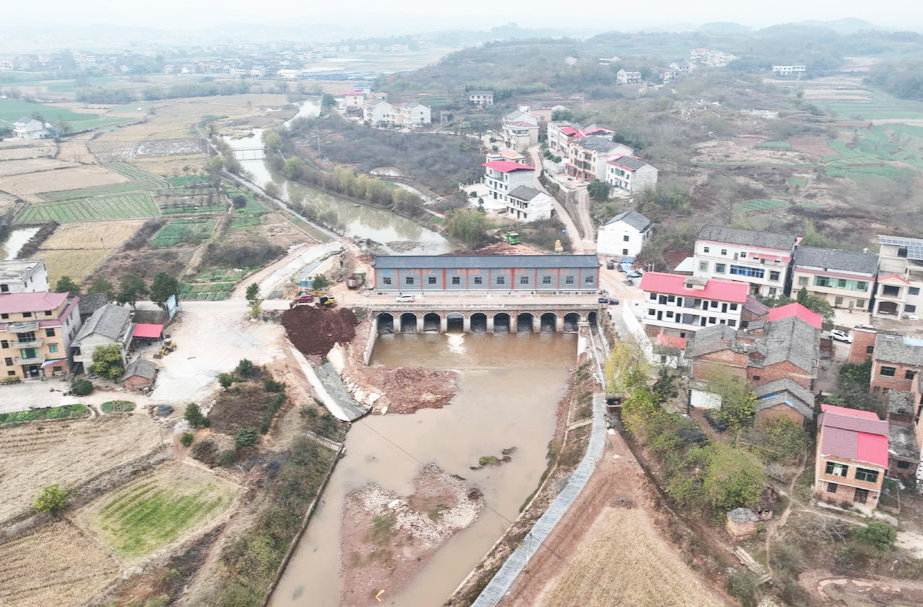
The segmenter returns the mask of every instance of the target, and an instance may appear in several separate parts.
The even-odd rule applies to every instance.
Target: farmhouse
[[[563,156],[568,156],[568,149],[571,143],[592,135],[612,137],[613,131],[594,125],[584,128],[577,124],[572,124],[564,122],[549,122],[546,127],[547,143],[550,150]]]
[[[874,290],[878,266],[878,255],[822,248],[798,246],[794,256],[792,283],[792,291],[796,292],[804,288],[810,294],[822,298],[836,308],[846,308],[850,310],[868,311]]]
[[[880,248],[878,273],[879,277],[875,308],[872,316],[879,317],[903,318],[916,314],[918,310],[923,310],[923,293],[923,239],[894,236],[879,235]]]
[[[618,85],[640,84],[642,81],[642,75],[640,71],[629,71],[621,68],[616,75],[616,80]]]
[[[658,169],[646,163],[636,156],[630,155],[631,151],[626,155],[618,155],[613,158],[609,159],[604,173],[603,178],[607,183],[617,190],[631,194],[638,193],[656,187],[658,175]]]
[[[469,91],[468,98],[468,102],[485,107],[492,106],[494,103],[494,94],[492,91],[475,90]]]
[[[0,371],[2,378],[30,379],[64,374],[71,370],[70,354],[71,340],[80,327],[79,297],[68,298],[68,293],[30,292],[0,295]]]
[[[115,344],[119,346],[124,362],[132,333],[131,312],[127,307],[114,304],[106,304],[95,312],[80,329],[73,342],[74,364],[82,364],[85,372],[93,363],[93,354],[98,347]]]
[[[366,104],[363,108],[363,120],[373,126],[386,126],[394,123],[394,119],[393,106],[385,100],[375,99]]]
[[[471,256],[379,256],[373,261],[375,290],[380,293],[396,292],[409,293],[477,292],[575,292],[594,293],[598,288],[599,261],[595,255],[477,255]]]
[[[54,136],[53,132],[49,128],[51,125],[35,119],[21,118],[20,120],[13,123],[14,131],[14,137],[21,139],[42,139]]]
[[[0,294],[13,293],[50,291],[44,259],[22,259],[16,260],[0,261]]]
[[[649,335],[665,332],[687,338],[700,329],[717,325],[726,325],[731,328],[736,328],[740,322],[742,307],[747,298],[747,285],[725,280],[698,278],[665,273],[649,272],[642,277],[640,288],[644,293],[643,306],[644,314],[642,320]]]
[[[508,148],[521,152],[538,143],[539,128],[538,121],[528,113],[518,110],[516,110],[504,116],[502,122],[501,135],[504,145]]]
[[[399,104],[393,107],[393,115],[394,123],[399,126],[403,126],[411,128],[415,128],[431,124],[431,110],[428,106],[415,102],[409,102],[404,104]]]
[[[631,148],[623,144],[614,142],[607,132],[575,138],[568,144],[568,159],[565,163],[568,175],[584,181],[591,181],[595,179],[602,181],[606,180],[607,170],[607,163],[614,158],[621,157],[632,152]]]
[[[772,71],[774,76],[783,77],[790,77],[795,76],[799,77],[806,73],[807,69],[806,65],[772,65]]]
[[[769,382],[754,388],[754,394],[757,399],[756,421],[786,418],[802,424],[806,421],[814,421],[814,395],[808,390],[789,378],[784,378],[775,381]]]
[[[653,234],[652,224],[648,218],[634,210],[628,210],[613,217],[598,228],[597,249],[598,253],[624,257],[629,256],[634,257],[639,254],[644,244]]]
[[[781,234],[723,226],[705,225],[701,229],[694,253],[696,265],[693,276],[705,278],[724,278],[749,283],[749,293],[774,298],[784,293],[788,271],[799,238],[793,235]]]
[[[486,184],[489,198],[507,203],[509,199],[510,192],[521,186],[534,186],[534,167],[510,161],[491,161],[483,164],[485,171],[484,183]]]
[[[120,380],[126,389],[133,390],[137,390],[152,387],[156,378],[157,368],[155,364],[151,361],[143,359],[137,359],[127,366],[123,375]]]
[[[507,215],[515,219],[528,222],[551,218],[553,210],[553,200],[549,195],[528,186],[519,186],[509,193],[509,198],[507,202]]]

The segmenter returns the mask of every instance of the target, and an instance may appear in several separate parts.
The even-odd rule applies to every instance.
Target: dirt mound
[[[314,355],[323,356],[327,354],[335,343],[347,344],[354,338],[358,320],[351,310],[344,308],[330,310],[309,306],[302,306],[283,312],[281,320],[289,338],[295,347],[306,356]]]
[[[449,403],[456,393],[455,373],[450,371],[434,370],[418,367],[397,367],[376,366],[363,369],[363,374],[367,381],[388,396],[389,404],[388,413],[410,414],[421,408],[440,408]]]

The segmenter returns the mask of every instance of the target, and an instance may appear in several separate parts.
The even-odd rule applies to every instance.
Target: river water
[[[455,248],[451,243],[437,232],[427,229],[412,221],[385,210],[357,203],[302,184],[290,182],[280,175],[272,173],[264,159],[240,161],[242,168],[252,175],[253,182],[262,187],[274,182],[279,189],[283,200],[307,205],[318,211],[332,213],[342,235],[357,239],[370,239],[381,244],[390,254],[442,254],[450,252]],[[225,139],[232,149],[251,149],[262,146],[262,129],[254,129],[249,137]],[[309,100],[302,104],[297,115],[284,124],[288,125],[296,118],[317,116],[320,110],[318,103]],[[403,245],[394,247],[388,245],[399,242]]]
[[[400,594],[385,592],[382,605],[436,606],[447,598],[516,517],[524,500],[535,490],[546,464],[547,446],[553,435],[557,404],[565,393],[569,370],[576,360],[577,335],[556,333],[550,334],[465,335],[461,334],[406,334],[379,336],[371,364],[421,366],[459,371],[459,392],[445,409],[423,409],[412,415],[369,416],[354,424],[347,436],[345,457],[337,464],[318,509],[289,564],[272,599],[273,607],[339,605],[342,580],[340,538],[344,494],[372,482],[401,495],[412,494],[412,480],[423,463],[434,462],[448,473],[460,475],[483,492],[487,507],[475,524],[448,540]],[[469,469],[484,455],[500,455],[503,448],[517,447],[510,463],[475,471]]]
[[[30,227],[28,228],[20,228],[12,229],[6,240],[0,243],[0,260],[10,260],[15,259],[22,247],[39,231],[39,227]]]

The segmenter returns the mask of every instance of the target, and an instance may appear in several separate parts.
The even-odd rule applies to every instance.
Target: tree
[[[754,422],[756,410],[756,398],[746,383],[738,377],[728,372],[717,372],[712,375],[709,382],[709,391],[719,395],[721,399],[721,405],[717,415],[720,420],[724,422],[727,428],[733,434],[735,446],[741,430],[751,426]]]
[[[452,212],[446,225],[447,232],[450,236],[459,240],[472,247],[479,245],[485,241],[487,237],[487,232],[488,221],[484,214],[472,209],[459,209]]]
[[[896,529],[887,523],[880,521],[874,521],[869,523],[867,527],[855,529],[854,534],[857,539],[882,551],[892,550],[896,539]]]
[[[120,287],[116,299],[119,304],[123,304],[127,303],[134,307],[139,298],[147,295],[148,291],[143,279],[135,274],[131,273],[123,276],[120,282]]]
[[[667,367],[661,367],[659,371],[657,379],[652,387],[652,392],[657,403],[665,403],[671,401],[678,396],[678,390],[676,386],[676,377],[672,375]]]
[[[766,480],[763,465],[755,454],[747,450],[720,443],[713,443],[705,448],[708,452],[703,483],[705,494],[710,504],[719,511],[726,511],[755,504],[765,486]]]
[[[242,194],[237,194],[232,197],[232,203],[235,209],[240,209],[246,207],[247,203],[247,198]]]
[[[209,423],[208,419],[203,415],[198,405],[194,403],[190,403],[187,407],[184,416],[184,418],[193,428],[208,427]]]
[[[80,288],[69,276],[62,276],[57,282],[55,288],[55,292],[62,293],[66,292],[73,296],[76,296],[80,294]]]
[[[105,379],[114,380],[120,377],[124,372],[124,365],[120,346],[117,344],[98,346],[93,353],[93,363],[89,368],[89,372]]]
[[[597,180],[599,179],[594,179],[587,187],[587,192],[592,199],[598,201],[604,201],[608,199],[611,187],[608,183]]]
[[[180,288],[180,283],[175,277],[163,272],[159,272],[153,279],[150,289],[150,295],[151,301],[163,308],[167,300],[173,295],[178,295]]]
[[[83,379],[78,379],[72,382],[70,390],[73,395],[80,396],[85,396],[91,394],[94,389],[94,385],[89,380]]]
[[[107,299],[110,300],[114,299],[115,295],[115,290],[111,282],[101,277],[96,277],[87,290],[87,293],[98,293],[105,294]]]
[[[311,283],[312,289],[317,290],[323,290],[330,286],[330,283],[324,274],[319,274],[314,276]]]
[[[260,296],[260,291],[258,283],[251,283],[247,288],[245,297],[248,302],[251,306],[259,300]]]
[[[234,436],[235,448],[238,450],[255,445],[258,439],[257,429],[250,427],[246,427],[239,430]]]
[[[46,513],[56,514],[65,507],[68,499],[68,492],[57,484],[44,487],[36,497],[33,503],[33,509],[39,512]]]

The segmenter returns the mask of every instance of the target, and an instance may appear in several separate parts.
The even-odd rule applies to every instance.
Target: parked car
[[[844,331],[837,329],[833,329],[830,333],[830,337],[835,340],[847,343],[852,343],[853,339],[852,336]]]
[[[614,261],[610,260],[606,262],[606,268],[607,270],[611,270],[615,269],[615,265]]]
[[[601,297],[599,298],[598,299],[598,303],[601,304],[612,305],[616,305],[619,303],[618,299],[606,297]]]
[[[411,294],[402,294],[397,297],[396,301],[399,303],[406,303],[413,302],[415,297]]]
[[[623,280],[623,284],[627,285],[628,286],[633,286],[634,284],[633,280],[630,278],[625,278],[627,279]]]
[[[638,271],[634,270],[625,273],[628,278],[638,278],[642,277],[642,273]]]
[[[617,267],[618,271],[621,272],[625,273],[626,271],[626,266],[621,264],[620,263]],[[630,265],[629,268],[630,270]]]

